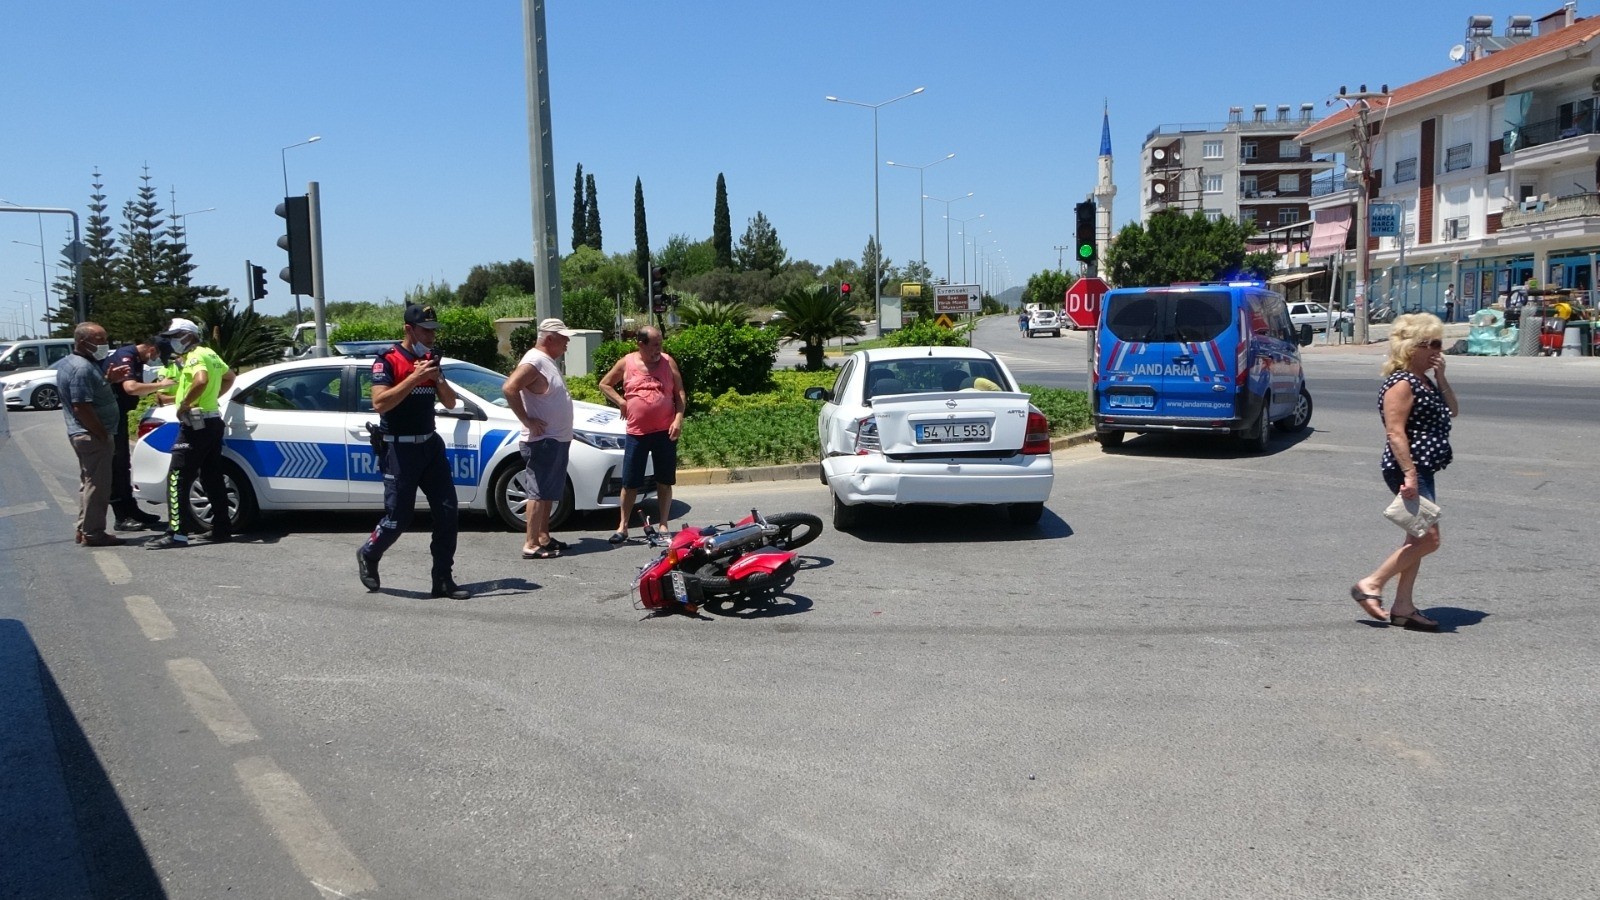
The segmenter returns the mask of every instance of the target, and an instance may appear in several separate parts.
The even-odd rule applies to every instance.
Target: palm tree
[[[861,336],[864,332],[862,321],[853,311],[850,303],[821,283],[792,289],[781,296],[775,304],[777,314],[773,321],[783,332],[784,338],[801,342],[807,370],[819,370],[824,367],[823,356],[826,343],[831,338]]]
[[[259,314],[253,311],[239,312],[233,300],[212,298],[198,303],[193,310],[194,317],[199,319],[209,345],[233,368],[246,368],[279,360],[290,340],[282,331],[266,323]]]
[[[745,325],[750,317],[749,307],[741,302],[706,302],[694,297],[684,297],[676,312],[679,319],[686,325]]]

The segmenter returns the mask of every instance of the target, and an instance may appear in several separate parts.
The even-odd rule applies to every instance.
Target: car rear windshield
[[[867,399],[888,394],[930,393],[983,388],[976,380],[982,378],[1002,390],[1011,391],[1013,387],[995,362],[988,359],[949,359],[930,358],[924,359],[873,362],[868,365],[866,375]]]
[[[1232,304],[1230,294],[1224,291],[1198,291],[1194,292],[1160,292],[1115,294],[1110,298],[1104,314],[1106,326],[1117,339],[1127,342],[1148,343],[1202,342],[1214,339],[1232,323]]]

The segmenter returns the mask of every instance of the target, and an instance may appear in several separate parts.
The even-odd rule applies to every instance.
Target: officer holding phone
[[[372,405],[381,418],[382,455],[378,458],[384,474],[385,514],[357,554],[359,579],[370,592],[380,590],[378,562],[411,523],[418,489],[427,497],[432,517],[432,597],[466,600],[471,594],[453,581],[453,559],[457,544],[458,504],[444,442],[435,429],[435,402],[453,410],[459,401],[454,390],[445,379],[433,350],[438,324],[432,306],[408,305],[405,311],[404,340],[377,357],[372,368]]]

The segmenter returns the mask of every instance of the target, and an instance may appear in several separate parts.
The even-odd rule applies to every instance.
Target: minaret
[[[1103,273],[1107,271],[1105,263],[1112,236],[1112,203],[1116,190],[1113,179],[1112,151],[1109,124],[1108,103],[1103,112],[1102,132],[1098,160],[1098,180],[1093,192],[1097,210],[1096,217],[1096,248],[1099,270]]]

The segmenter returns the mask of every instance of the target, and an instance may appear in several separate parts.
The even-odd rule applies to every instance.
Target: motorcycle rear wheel
[[[764,517],[769,524],[778,527],[778,532],[771,541],[771,545],[780,549],[793,550],[811,542],[820,534],[823,524],[820,517],[812,514],[793,512],[779,512]]]
[[[707,563],[695,572],[695,576],[706,599],[719,598],[733,599],[744,596],[775,592],[787,587],[793,581],[793,575],[777,576],[763,572],[755,572],[737,583],[727,575],[727,568],[717,563]]]

